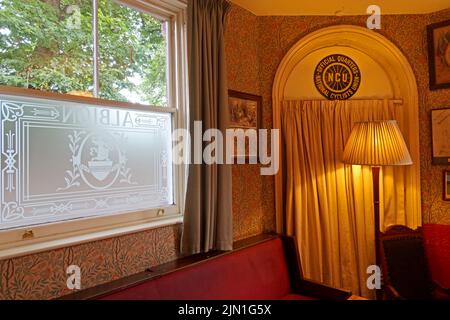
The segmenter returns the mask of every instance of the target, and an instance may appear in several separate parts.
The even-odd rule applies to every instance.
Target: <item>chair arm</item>
[[[450,288],[443,287],[439,282],[435,281],[433,281],[434,288],[440,293],[441,293],[445,296],[446,294],[448,297],[449,300],[450,298]]]
[[[301,294],[321,299],[328,300],[346,300],[352,296],[351,291],[336,288],[311,280],[301,280],[298,288],[299,294]]]
[[[387,300],[407,300],[403,297],[402,297],[394,287],[390,285],[387,285],[384,287],[385,291]]]

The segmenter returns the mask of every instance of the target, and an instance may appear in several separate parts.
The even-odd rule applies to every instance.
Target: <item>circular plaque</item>
[[[340,54],[334,54],[326,57],[320,61],[315,70],[314,75],[314,82],[317,89],[323,96],[330,100],[347,100],[355,94],[359,88],[361,81],[361,73],[357,64],[350,57]]]

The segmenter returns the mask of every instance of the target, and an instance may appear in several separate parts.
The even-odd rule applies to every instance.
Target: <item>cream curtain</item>
[[[306,277],[338,287],[351,289],[356,294],[371,298],[374,294],[366,288],[367,266],[375,264],[375,251],[373,211],[372,176],[370,167],[352,166],[344,165],[341,161],[343,149],[355,122],[359,121],[396,119],[399,123],[401,130],[404,125],[400,106],[388,100],[348,100],[346,101],[284,101],[282,107],[282,127],[284,139],[283,158],[285,168],[284,181],[285,208],[284,229],[288,235],[295,235],[298,241],[303,270]],[[407,195],[410,181],[407,167],[391,167],[382,169],[381,184],[381,228],[394,224],[403,224],[415,228],[420,225],[421,217],[416,202],[410,201]]]

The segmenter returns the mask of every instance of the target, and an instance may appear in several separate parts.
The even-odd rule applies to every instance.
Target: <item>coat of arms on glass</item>
[[[96,215],[120,213],[168,206],[173,204],[172,187],[172,176],[171,115],[169,114],[97,106],[32,98],[0,96],[1,116],[1,201],[0,230],[28,225],[58,221]]]

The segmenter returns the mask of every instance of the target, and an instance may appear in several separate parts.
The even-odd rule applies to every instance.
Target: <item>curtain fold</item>
[[[282,107],[282,127],[284,139],[285,188],[285,210],[284,229],[288,235],[296,235],[299,247],[303,270],[306,277],[335,286],[351,289],[356,294],[371,298],[374,294],[366,287],[367,267],[375,264],[375,245],[373,211],[372,175],[370,167],[345,165],[341,162],[343,150],[355,122],[364,121],[397,119],[401,129],[403,122],[398,107],[388,100],[348,100],[346,101],[284,101]],[[420,217],[413,216],[418,210],[407,210],[417,204],[410,202],[404,193],[408,188],[408,167],[388,167],[382,169],[381,186],[381,228],[400,223],[416,228]]]
[[[222,0],[189,0],[188,5],[188,38],[189,60],[189,101],[190,109],[189,118],[191,137],[194,137],[194,121],[202,121],[203,131],[214,128],[225,132],[228,122],[228,113],[227,102],[228,98],[224,41],[224,33],[226,17],[229,9],[229,4]],[[193,254],[214,249],[219,250],[231,250],[233,241],[232,232],[232,196],[231,165],[220,165],[190,164],[189,169],[181,250],[185,254]],[[191,143],[191,155],[195,154],[194,143]]]

